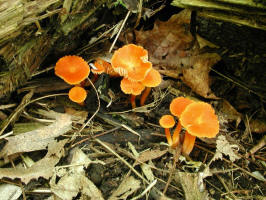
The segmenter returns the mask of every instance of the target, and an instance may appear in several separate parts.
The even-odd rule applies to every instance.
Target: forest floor
[[[266,90],[265,50],[266,48],[265,31],[195,16],[188,10],[177,10],[171,7],[158,12],[152,21],[143,22],[133,30],[123,32],[115,44],[115,50],[128,43],[134,43],[147,49],[150,61],[155,69],[159,71],[162,77],[162,83],[157,87],[153,88],[144,106],[139,106],[139,96],[136,100],[137,108],[131,109],[130,96],[123,93],[120,88],[121,77],[111,77],[105,74],[100,75],[93,86],[84,86],[89,93],[84,104],[80,105],[70,101],[67,94],[70,86],[55,75],[53,70],[38,73],[23,86],[13,93],[9,103],[1,103],[0,108],[1,119],[6,122],[1,125],[1,146],[0,175],[1,181],[0,194],[6,194],[3,199],[113,199],[231,199],[265,199],[266,192],[265,183],[266,158],[265,154],[266,110],[265,112]],[[170,114],[169,107],[172,100],[180,96],[209,103],[214,108],[219,120],[220,132],[214,139],[197,138],[193,150],[188,156],[181,153],[182,143],[176,148],[170,148],[165,138],[164,130],[159,124],[159,119],[165,114]],[[108,54],[104,55],[98,55],[108,60]],[[94,79],[92,72],[88,78]],[[113,40],[110,39],[108,49]],[[182,130],[182,138],[186,130]]]

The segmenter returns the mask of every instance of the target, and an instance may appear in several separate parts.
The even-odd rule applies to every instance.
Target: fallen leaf
[[[109,200],[118,200],[127,199],[127,197],[137,191],[140,187],[140,181],[134,178],[133,176],[131,176],[124,178],[124,179],[119,186],[112,194],[108,199]]]
[[[141,153],[140,154],[138,158],[137,156],[137,161],[141,163],[143,163],[147,161],[159,158],[168,152],[168,150],[163,150],[156,149],[152,150],[148,150]]]
[[[149,161],[149,164],[144,163],[140,165],[141,168],[143,173],[149,182],[153,182],[151,181],[155,180],[155,177],[151,168],[152,165],[153,167],[153,165],[152,161]]]
[[[141,45],[148,50],[149,54],[149,60],[155,65],[162,65],[167,66],[168,69],[175,69],[179,66],[180,67],[184,64],[182,58],[189,56],[187,53],[192,54],[186,50],[190,49],[193,44],[194,39],[190,31],[190,24],[191,12],[187,10],[184,10],[179,13],[172,16],[169,20],[165,22],[157,20],[154,24],[154,28],[149,31],[135,31],[136,39],[137,44]],[[189,60],[184,60],[187,62]]]
[[[153,164],[151,160],[151,158],[147,161],[149,161],[149,165],[143,162],[140,165],[142,171],[145,176],[148,180],[150,182],[154,181],[155,177],[152,171],[151,166],[153,166]],[[140,156],[140,155],[137,151],[134,145],[130,142],[128,142],[128,145],[131,150],[133,154],[136,158],[137,160]],[[150,151],[150,150],[146,151],[145,150],[142,154],[143,159],[145,159],[145,161],[148,157],[147,153],[146,154],[145,156],[144,153],[147,152],[151,153],[150,152],[154,151],[155,150]],[[139,159],[137,163],[136,161],[133,166],[135,166],[140,163],[138,162],[140,161]],[[154,155],[154,153],[153,153],[149,155]]]
[[[212,92],[210,88],[210,83],[209,72],[212,66],[222,58],[217,53],[201,53],[200,48],[207,45],[209,46],[216,47],[200,37],[194,38],[190,31],[190,27],[191,11],[186,9],[172,16],[168,21],[164,22],[157,20],[154,24],[154,28],[149,31],[135,31],[136,39],[137,44],[141,45],[149,51],[149,58],[153,65],[163,74],[175,78],[179,78],[183,74],[182,80],[196,93],[206,98],[217,98]]]
[[[239,123],[241,122],[242,116],[227,100],[223,99],[224,100],[219,101],[218,107],[219,113],[219,119],[222,119],[222,122],[226,122],[226,123],[230,122],[235,121],[235,127],[238,127]]]
[[[71,200],[78,195],[79,191],[80,192],[87,197],[85,198],[103,200],[102,194],[101,193],[99,189],[95,186],[93,182],[88,179],[85,175],[85,172],[84,167],[88,167],[88,166],[92,161],[84,154],[82,150],[76,148],[72,150],[72,152],[73,156],[70,164],[67,169],[68,170],[61,170],[62,168],[59,167],[59,170],[55,173],[50,181],[50,186],[52,191],[57,197],[62,199],[65,200]],[[56,180],[58,176],[58,174],[60,178],[61,177],[57,182]]]
[[[56,121],[49,125],[35,130],[20,134],[20,135],[9,137],[5,139],[9,140],[0,153],[0,157],[5,157],[16,153],[23,152],[28,152],[46,149],[46,148],[50,142],[51,143],[54,139],[54,138],[59,136],[65,133],[70,130],[71,130],[72,126],[71,127],[72,122],[70,116],[66,114],[61,114],[56,120]]]
[[[80,123],[84,123],[84,122],[87,118],[88,112],[86,111],[80,110],[76,110],[72,108],[65,107],[65,113],[70,115],[73,122]],[[33,112],[39,115],[41,115],[51,119],[56,119],[62,115],[62,113],[59,113],[52,110],[48,110],[39,109],[35,110]]]
[[[195,92],[200,95],[206,98],[208,98],[217,99],[217,98],[212,92],[209,86],[210,84],[209,71],[210,73],[211,68],[214,64],[220,60],[220,56],[218,54],[214,53],[206,53],[198,56],[194,56],[190,59],[195,60],[190,68],[183,68],[183,76],[182,80]]]
[[[262,174],[258,171],[255,171],[251,173],[259,180],[265,182],[266,180]]]
[[[216,147],[217,149],[214,157],[214,161],[216,159],[222,159],[222,154],[229,156],[229,159],[233,162],[238,159],[240,159],[240,158],[235,152],[236,150],[237,152],[239,148],[238,145],[234,144],[231,144],[227,141],[225,136],[221,135],[217,137],[216,143]]]
[[[178,172],[173,178],[177,183],[181,184],[183,191],[184,189],[185,199],[188,200],[207,200],[209,199],[208,194],[208,192],[206,191],[201,178],[199,178],[198,174],[194,173]]]
[[[266,131],[266,121],[264,120],[255,119],[253,120],[254,119],[250,120],[249,124],[250,128],[250,131],[256,133],[265,133]]]
[[[65,139],[67,140],[62,140],[58,142],[54,141],[48,144],[48,151],[45,157],[38,161],[29,168],[24,168],[20,167],[14,168],[0,168],[0,179],[4,177],[12,179],[19,178],[23,182],[26,184],[30,182],[30,180],[34,179],[38,179],[40,177],[47,179],[51,177],[53,175],[54,167],[59,161],[64,154],[64,146],[67,142],[69,140]]]
[[[1,200],[17,200],[20,196],[22,193],[22,191],[20,187],[15,185],[7,184],[1,184],[0,187]]]

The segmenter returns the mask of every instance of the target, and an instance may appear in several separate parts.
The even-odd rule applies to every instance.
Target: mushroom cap
[[[171,103],[170,104],[170,110],[171,114],[180,118],[181,115],[184,110],[189,104],[193,103],[193,101],[187,98],[182,97],[178,97],[174,99],[173,99]]]
[[[126,94],[140,95],[141,93],[145,88],[145,86],[139,82],[132,81],[126,78],[123,78],[121,81],[120,86],[122,91]]]
[[[142,84],[147,87],[156,87],[161,83],[162,79],[160,74],[159,71],[156,70],[152,68],[148,73],[144,79],[145,80],[141,81]]]
[[[182,113],[180,119],[181,124],[191,135],[199,137],[205,137],[212,138],[216,136],[218,134],[219,130],[219,122],[217,116],[215,115],[215,111],[211,105],[207,103],[201,102],[195,102],[190,104],[189,104]]]
[[[78,56],[73,55],[71,56],[65,56],[59,59],[56,64],[55,69],[55,74],[61,78],[66,82],[69,84],[73,85],[78,84],[87,78],[90,72],[90,68],[87,62],[82,58]]]
[[[71,88],[69,91],[68,95],[71,101],[72,100],[73,102],[80,103],[84,102],[87,96],[87,93],[85,89],[79,86],[74,86],[76,87]]]
[[[160,126],[164,128],[170,128],[174,127],[175,123],[174,117],[171,115],[164,115],[160,118],[159,122]]]
[[[99,58],[98,58],[93,62],[95,63],[93,63],[96,68],[96,69],[91,68],[93,69],[91,69],[92,73],[97,74],[101,74],[106,72],[106,69],[105,62],[103,62],[103,60]]]
[[[111,63],[114,70],[116,72],[132,81],[140,81],[144,80],[144,79],[148,73],[152,68],[152,63],[148,61],[148,52],[143,47],[132,44],[128,44],[117,50],[114,53],[111,60]]]
[[[97,58],[95,62],[93,63],[94,65],[97,69],[92,69],[91,71],[96,74],[100,74],[105,73],[109,74],[111,76],[116,77],[120,76],[117,72],[116,73],[110,63],[100,58]]]

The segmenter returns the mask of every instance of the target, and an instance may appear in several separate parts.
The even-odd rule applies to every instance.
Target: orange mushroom
[[[169,129],[173,127],[174,127],[175,123],[174,117],[171,115],[164,115],[160,118],[159,122],[160,126],[164,128],[165,129],[165,133],[169,146],[172,146],[173,144],[173,143],[170,131]]]
[[[212,138],[216,136],[218,134],[219,130],[219,122],[217,117],[213,108],[210,104],[202,102],[195,102],[190,104],[185,108],[180,117],[180,122],[181,124],[186,130],[185,136],[182,148],[182,152],[188,155],[189,155],[192,150],[194,146],[196,136],[197,137],[205,137]]]
[[[162,81],[160,73],[156,70],[152,68],[146,76],[143,81],[140,82],[146,87],[146,88],[141,97],[140,101],[140,105],[142,106],[144,105],[147,98],[151,90],[151,87],[157,87],[161,82]]]
[[[115,72],[116,72],[132,81],[143,81],[148,73],[152,68],[152,63],[148,61],[148,52],[143,47],[132,44],[128,44],[119,49],[115,51],[112,57],[111,62],[113,68]]]
[[[59,59],[55,67],[55,74],[61,78],[66,82],[69,84],[74,85],[81,83],[81,82],[87,78],[90,72],[90,68],[86,61],[82,58],[78,56],[73,55],[71,56],[65,56]]]
[[[139,82],[135,82],[130,80],[126,78],[123,78],[121,81],[120,86],[122,91],[126,94],[131,94],[131,102],[132,108],[136,108],[136,104],[135,101],[136,95],[140,95],[141,93],[145,88],[145,86]]]
[[[100,58],[97,58],[93,64],[94,64],[95,68],[95,69],[90,70],[95,74],[99,74],[106,73],[113,77],[119,77],[120,75],[116,72],[114,70],[111,64],[108,62]]]
[[[170,104],[170,110],[171,114],[179,118],[184,110],[189,104],[193,103],[193,101],[187,98],[182,97],[178,97],[174,99],[173,99],[171,103]],[[180,132],[182,127],[181,126],[180,120],[179,120],[177,125],[174,131],[173,136],[173,147],[175,147],[179,144],[180,136]]]
[[[85,89],[79,86],[76,86],[74,87],[69,90],[69,94],[68,95],[71,101],[78,103],[82,105],[84,102],[87,96],[87,93]]]

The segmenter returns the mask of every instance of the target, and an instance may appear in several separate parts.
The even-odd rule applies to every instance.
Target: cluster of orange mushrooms
[[[83,104],[87,96],[87,92],[86,91],[82,86],[82,82],[86,80],[90,73],[90,68],[87,62],[81,58],[82,57],[71,55],[73,56],[67,56],[60,58],[56,64],[55,69],[55,74],[61,78],[67,83],[75,86],[69,90],[69,99],[73,101],[80,104]]]
[[[111,64],[115,72],[116,72],[123,77],[120,85],[122,91],[126,94],[131,94],[131,102],[132,108],[136,107],[135,99],[136,95],[140,95],[145,88],[145,90],[141,97],[140,104],[142,107],[145,103],[146,99],[150,92],[151,88],[158,86],[161,82],[161,77],[159,72],[152,67],[152,63],[148,61],[148,52],[143,47],[134,45],[135,44],[130,44],[124,46],[116,51],[114,53],[111,60]]]
[[[93,67],[92,72],[97,75],[97,74],[106,73],[113,77],[123,77],[120,85],[123,92],[131,95],[131,102],[132,108],[136,107],[135,99],[136,95],[140,95],[145,88],[140,100],[140,104],[142,107],[145,103],[146,99],[150,92],[151,88],[158,86],[161,82],[161,77],[159,72],[152,67],[152,63],[148,61],[148,52],[143,47],[132,44],[128,44],[119,49],[115,51],[111,59],[111,64],[99,58],[93,63]],[[73,101],[82,104],[86,97],[86,90],[82,87],[82,83],[89,75],[90,71],[90,67],[88,63],[84,61],[81,57],[77,56],[66,56],[58,60],[55,67],[55,74],[61,78],[66,82],[71,85],[75,85],[69,92],[69,98]]]
[[[150,92],[152,87],[158,86],[161,82],[161,77],[159,72],[152,67],[152,63],[148,61],[148,52],[143,47],[132,44],[128,44],[115,51],[111,59],[111,63],[99,58],[92,64],[92,71],[96,76],[99,74],[106,73],[113,77],[123,77],[120,84],[121,90],[126,94],[130,94],[132,108],[136,107],[135,97],[143,92],[143,93],[140,99],[140,105],[143,106],[147,97]],[[196,137],[206,137],[211,138],[216,136],[219,131],[219,122],[214,110],[210,104],[202,102],[196,102],[184,97],[178,97],[173,100],[170,105],[170,111],[172,115],[166,115],[162,116],[159,122],[162,127],[165,128],[165,134],[169,145],[173,148],[177,147],[180,143],[180,133],[183,126],[186,130],[182,145],[182,153],[189,155],[193,148]],[[90,65],[79,56],[66,56],[59,59],[55,67],[55,74],[69,84],[74,85],[74,87],[69,90],[69,98],[73,101],[82,105],[86,99],[87,93],[83,86],[90,73]],[[175,127],[175,120],[173,116],[180,118],[176,126],[172,137],[169,129]]]
[[[219,130],[219,122],[217,117],[213,108],[210,104],[203,102],[197,102],[187,98],[182,97],[178,97],[173,99],[170,105],[170,111],[172,115],[166,115],[162,116],[159,122],[161,126],[165,129],[165,134],[169,145],[173,148],[177,147],[180,143],[180,132],[183,126],[186,130],[182,145],[182,153],[188,156],[193,149],[196,137],[202,137],[213,138],[218,134]],[[179,117],[178,123],[174,130],[173,136],[172,137],[169,129],[175,127],[175,121],[174,116]]]

